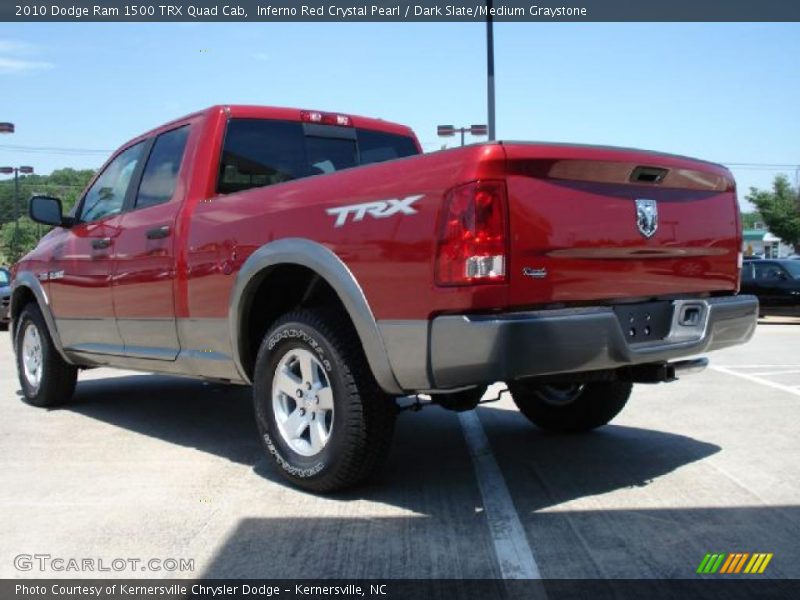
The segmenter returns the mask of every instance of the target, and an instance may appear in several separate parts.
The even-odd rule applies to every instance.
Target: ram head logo
[[[635,199],[636,213],[636,219],[638,230],[644,237],[649,238],[655,234],[658,228],[658,209],[656,201],[651,199]]]

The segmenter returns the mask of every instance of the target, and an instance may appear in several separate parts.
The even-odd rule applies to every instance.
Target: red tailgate
[[[506,143],[511,242],[510,269],[510,304],[522,306],[536,303],[597,301],[618,298],[643,298],[705,292],[734,292],[738,285],[739,222],[734,180],[724,167],[686,158],[634,150],[579,146]],[[652,232],[654,215],[658,226]]]

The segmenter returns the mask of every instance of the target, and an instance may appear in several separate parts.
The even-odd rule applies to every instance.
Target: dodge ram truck
[[[746,342],[754,332],[759,307],[755,297],[737,295],[742,262],[739,212],[734,179],[725,167],[684,157],[622,148],[515,142],[490,142],[425,154],[410,128],[376,119],[310,110],[248,106],[215,106],[161,126],[126,143],[102,167],[68,215],[56,197],[31,197],[30,218],[54,227],[12,270],[11,329],[23,399],[34,406],[53,407],[72,398],[79,369],[103,366],[196,377],[252,387],[256,422],[267,453],[290,482],[321,493],[356,484],[374,472],[389,451],[396,414],[409,396],[456,411],[475,409],[490,383],[505,382],[520,412],[541,429],[569,432],[587,431],[608,423],[626,404],[634,383],[670,382],[707,364],[700,353]]]

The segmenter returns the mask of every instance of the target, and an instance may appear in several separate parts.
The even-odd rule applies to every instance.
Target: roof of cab
[[[197,116],[208,117],[223,112],[235,118],[272,119],[300,121],[302,112],[318,109],[278,107],[255,105],[214,105],[203,109],[171,120],[132,138],[123,144],[112,156],[116,155],[121,150],[147,138],[158,134]],[[350,117],[353,127],[412,137],[416,140],[413,130],[407,126],[375,118],[366,117],[332,111],[318,111],[336,114],[342,114]]]
[[[381,131],[403,135],[413,135],[413,131],[407,126],[375,118],[361,116],[339,111],[321,110],[317,108],[295,108],[252,105],[218,105],[210,107],[207,111],[228,110],[232,118],[256,118],[269,119],[300,120],[303,111],[314,111],[345,115],[349,117],[355,127]]]

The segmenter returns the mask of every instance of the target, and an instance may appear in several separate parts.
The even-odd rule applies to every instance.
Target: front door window
[[[145,146],[145,142],[140,142],[119,154],[106,168],[93,184],[86,194],[83,201],[78,218],[80,222],[93,222],[111,215],[119,214],[122,210],[132,177],[141,158]]]

